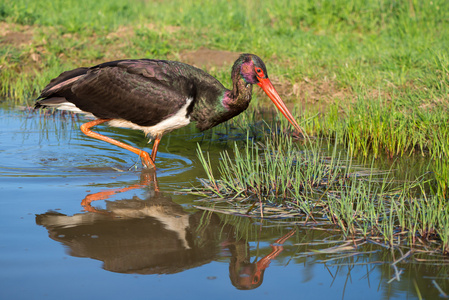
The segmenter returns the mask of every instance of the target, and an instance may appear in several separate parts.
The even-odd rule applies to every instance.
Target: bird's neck
[[[239,113],[245,110],[248,106],[252,96],[252,84],[247,84],[243,78],[240,75],[237,79],[233,80],[233,89],[229,91],[224,95],[222,103],[225,107],[231,111],[237,111]]]
[[[198,102],[193,109],[192,116],[197,123],[197,127],[201,130],[205,130],[211,128],[236,116],[245,110],[248,106],[251,99],[252,91],[252,85],[246,84],[242,77],[235,80],[233,80],[233,89],[231,90],[226,89],[222,86],[222,88],[217,90],[215,95],[211,94],[205,97],[203,101]]]

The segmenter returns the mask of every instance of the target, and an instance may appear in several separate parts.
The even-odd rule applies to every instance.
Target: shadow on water
[[[211,297],[222,299],[233,297],[257,298],[290,297],[344,299],[372,299],[421,298],[436,299],[442,294],[437,287],[448,293],[449,262],[436,255],[416,253],[397,262],[405,254],[399,249],[388,249],[373,243],[355,243],[345,239],[331,226],[297,225],[289,220],[271,221],[254,219],[197,210],[193,207],[201,197],[183,193],[182,188],[189,187],[205,175],[195,153],[197,142],[209,153],[212,161],[218,161],[219,152],[228,147],[227,141],[219,141],[223,135],[210,133],[203,137],[190,129],[180,130],[164,137],[160,150],[157,174],[147,171],[136,171],[135,163],[139,163],[134,155],[85,137],[79,131],[79,121],[68,116],[47,117],[11,110],[0,110],[1,141],[0,146],[0,188],[2,208],[0,212],[0,277],[0,299],[60,298],[64,294],[68,299],[91,298],[130,298],[193,299]],[[106,134],[143,148],[142,134],[103,127]]]

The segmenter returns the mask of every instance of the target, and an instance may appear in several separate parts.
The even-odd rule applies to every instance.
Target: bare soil
[[[12,24],[4,22],[0,22],[0,45],[3,44],[3,45],[7,44],[17,48],[23,45],[27,45],[31,44],[33,36],[33,29],[31,26]]]
[[[216,67],[228,67],[230,71],[231,68],[236,59],[239,57],[240,53],[220,50],[213,50],[205,48],[201,48],[194,51],[186,51],[181,53],[180,57],[183,62],[193,65],[199,68],[205,68],[210,69]]]

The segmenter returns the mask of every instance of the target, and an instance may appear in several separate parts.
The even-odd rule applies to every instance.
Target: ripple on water
[[[50,118],[34,113],[15,110],[7,111],[0,109],[0,125],[2,129],[0,136],[0,177],[55,177],[68,175],[73,176],[89,176],[97,174],[114,174],[121,171],[136,170],[142,169],[140,159],[134,154],[103,142],[95,140],[85,136],[80,132],[76,121],[58,116]],[[192,160],[183,156],[159,151],[157,160],[158,176],[169,176],[182,173],[192,168]]]

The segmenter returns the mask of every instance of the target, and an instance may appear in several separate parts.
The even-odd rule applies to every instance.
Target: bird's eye
[[[255,70],[258,76],[259,77],[263,78],[264,77],[264,73],[262,69],[257,67],[256,69],[255,67]]]

